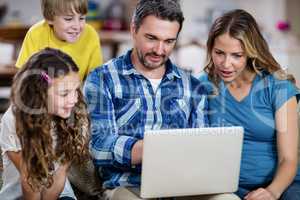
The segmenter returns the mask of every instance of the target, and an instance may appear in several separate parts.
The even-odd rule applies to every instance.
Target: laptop
[[[135,193],[139,193],[139,197],[146,198],[171,197],[182,196],[189,196],[206,194],[225,193],[237,191],[239,178],[241,154],[243,139],[243,127],[216,127],[212,128],[177,129],[159,130],[154,130],[146,131],[144,135],[144,140],[141,183],[140,191],[132,191]]]

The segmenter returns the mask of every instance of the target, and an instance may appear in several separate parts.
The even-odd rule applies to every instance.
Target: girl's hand
[[[246,200],[277,200],[277,199],[274,194],[270,191],[264,188],[259,188],[247,194],[244,198]]]

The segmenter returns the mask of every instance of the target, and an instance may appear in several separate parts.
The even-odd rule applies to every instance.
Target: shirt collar
[[[123,75],[130,75],[132,74],[137,75],[141,75],[134,67],[132,63],[131,58],[132,49],[126,52],[124,59],[125,62],[123,68]],[[181,76],[177,67],[177,66],[172,63],[170,59],[168,59],[166,63],[166,71],[165,76],[170,80],[174,79],[175,77],[177,78],[181,78]]]

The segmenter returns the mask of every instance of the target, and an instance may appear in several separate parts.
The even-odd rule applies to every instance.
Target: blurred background
[[[272,52],[280,64],[296,77],[299,87],[300,76],[300,0],[253,0],[249,1],[243,0],[181,0],[182,7],[185,17],[184,25],[178,42],[177,47],[172,56],[173,60],[182,67],[196,75],[200,73],[203,68],[205,61],[205,42],[207,38],[208,31],[214,19],[226,11],[237,8],[245,9],[255,17],[264,35],[270,46]],[[40,0],[0,0],[0,106],[5,107],[6,101],[2,101],[9,96],[11,80],[16,70],[13,66],[24,37],[29,27],[33,24],[42,19],[40,7]],[[97,30],[101,39],[101,43],[103,50],[104,61],[121,54],[131,47],[131,39],[128,30],[133,8],[137,0],[89,0],[89,4],[88,23],[92,24]]]

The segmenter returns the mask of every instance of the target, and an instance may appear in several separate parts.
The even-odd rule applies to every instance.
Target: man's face
[[[163,20],[151,15],[144,18],[142,23],[138,30],[136,28],[132,23],[131,28],[131,32],[133,39],[134,47],[133,60],[136,60],[140,66],[149,70],[164,67],[164,65],[171,53],[174,48],[179,30],[180,26],[177,21],[173,21]]]

